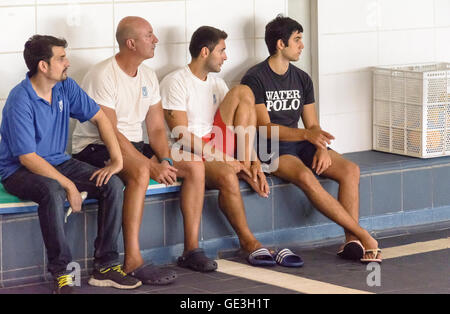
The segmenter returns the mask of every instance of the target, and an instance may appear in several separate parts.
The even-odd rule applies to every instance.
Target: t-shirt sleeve
[[[114,84],[112,79],[112,75],[105,75],[100,71],[96,71],[94,67],[93,69],[86,74],[81,84],[81,86],[86,93],[98,104],[116,110],[115,98],[116,88]]]
[[[152,89],[150,94],[152,98],[150,104],[150,106],[152,106],[157,104],[161,101],[160,88],[158,79],[155,72],[152,72],[151,77],[151,89]]]
[[[64,87],[68,95],[70,103],[70,117],[74,118],[80,121],[80,122],[84,122],[91,119],[100,109],[99,105],[90,97],[87,94],[74,80],[68,78],[64,83]]]
[[[306,79],[304,92],[305,96],[305,103],[303,104],[307,105],[310,104],[315,103],[314,93],[314,89],[312,80],[308,74],[306,77]]]
[[[187,110],[186,106],[187,100],[185,87],[180,80],[173,77],[167,77],[162,81],[161,86],[161,91],[162,105],[164,109],[173,110],[185,111]]]
[[[265,95],[264,88],[260,80],[255,76],[253,75],[247,74],[241,79],[241,84],[247,85],[253,91],[255,99],[255,104],[265,104]]]
[[[36,152],[36,145],[34,121],[31,105],[26,99],[21,99],[17,99],[17,103],[10,107],[5,116],[7,132],[10,136],[5,137],[1,140],[6,140],[13,156],[16,157],[26,154]]]

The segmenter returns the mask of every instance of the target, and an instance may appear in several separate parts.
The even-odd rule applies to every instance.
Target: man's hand
[[[109,161],[105,162],[105,167],[98,170],[93,173],[89,180],[91,181],[96,177],[97,177],[96,182],[96,186],[99,187],[103,185],[103,184],[107,184],[112,175],[119,173],[122,170],[123,164],[121,161],[117,161],[111,162],[111,160],[107,160]]]
[[[329,154],[327,149],[317,149],[317,150],[313,158],[312,166],[311,168],[315,171],[317,175],[320,175],[330,167],[332,163],[331,158]]]
[[[150,165],[150,177],[159,183],[167,185],[171,185],[176,182],[177,178],[177,174],[176,174],[178,170],[174,167],[170,165],[168,161],[163,161],[162,163],[158,163],[152,160],[149,161]]]
[[[67,195],[67,199],[73,212],[79,212],[81,211],[82,199],[81,195],[77,188],[76,188],[75,184],[71,183],[65,190]]]
[[[252,174],[252,178],[254,182],[258,184],[259,188],[264,195],[262,196],[267,197],[270,192],[270,190],[264,173],[261,169],[261,163],[258,161],[253,161],[250,169]]]
[[[322,130],[319,128],[313,128],[309,129],[305,129],[306,133],[305,134],[306,140],[313,144],[319,149],[326,149],[326,144],[331,144],[331,140],[335,140],[334,136],[327,132]]]
[[[248,177],[252,178],[252,174],[249,168],[248,168],[241,162],[237,160],[234,160],[230,161],[225,161],[225,163],[231,166],[234,170],[236,174],[240,174],[238,173],[242,172],[249,176]]]

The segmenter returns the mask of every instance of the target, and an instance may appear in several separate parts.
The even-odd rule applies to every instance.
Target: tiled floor
[[[337,245],[302,248],[294,246],[289,246],[293,251],[301,255],[305,262],[305,266],[301,268],[286,268],[278,266],[265,269],[249,267],[242,258],[236,257],[229,258],[221,265],[230,265],[218,272],[203,274],[173,266],[180,276],[174,284],[167,286],[144,286],[132,291],[125,291],[107,288],[90,287],[87,283],[87,278],[82,279],[82,285],[77,292],[85,294],[253,294],[290,294],[318,292],[325,293],[330,292],[345,293],[349,291],[360,293],[411,293],[446,294],[450,293],[450,223],[445,223],[427,230],[404,231],[402,235],[393,236],[386,233],[377,235],[380,247],[385,249],[386,254],[380,268],[380,286],[369,287],[367,283],[368,276],[372,273],[373,269],[367,270],[365,265],[357,262],[345,261],[336,257]],[[48,283],[12,288],[6,288],[0,289],[0,294],[42,294],[51,293],[52,285]],[[389,258],[389,255],[396,256],[396,247],[402,248],[402,256]],[[230,275],[234,270],[241,271],[245,276]],[[287,278],[293,282],[283,281],[275,281],[276,277]],[[256,277],[251,277],[252,268],[259,272]],[[327,291],[327,286],[336,290]]]

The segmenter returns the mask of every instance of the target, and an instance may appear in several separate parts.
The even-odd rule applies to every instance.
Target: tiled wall
[[[3,107],[4,101],[12,87],[22,80],[27,70],[22,57],[23,44],[34,33],[49,34],[66,38],[69,44],[69,58],[71,66],[69,75],[79,82],[90,66],[114,54],[118,50],[115,40],[116,25],[121,18],[128,15],[139,15],[150,21],[159,40],[154,58],[145,62],[155,69],[160,79],[169,72],[189,62],[188,44],[191,36],[197,27],[207,24],[223,29],[228,33],[227,48],[228,58],[220,74],[230,86],[239,81],[247,69],[258,61],[262,60],[268,55],[264,42],[264,25],[280,13],[287,14],[288,0],[162,0],[158,1],[92,0],[71,1],[67,0],[1,0],[0,5],[0,27],[3,36],[0,42],[0,106]],[[301,4],[310,0],[300,0]]]
[[[342,153],[347,152],[367,150],[372,148],[372,80],[370,67],[380,65],[450,61],[450,0],[314,0],[312,5],[317,6],[318,48],[318,67],[317,71],[319,82],[317,94],[320,104],[320,117],[322,128],[335,135],[336,139],[332,147]]]

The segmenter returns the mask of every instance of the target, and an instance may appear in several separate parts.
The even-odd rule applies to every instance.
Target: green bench
[[[25,201],[18,198],[8,193],[4,188],[2,184],[0,184],[0,214],[9,214],[22,213],[37,212],[37,204],[33,202],[29,201]],[[147,189],[146,196],[160,194],[175,192],[180,190],[181,181],[179,181],[170,186],[166,186],[155,181],[151,179]],[[82,204],[88,204],[95,203],[98,201],[94,199],[86,199]],[[66,205],[68,206],[68,202]]]

